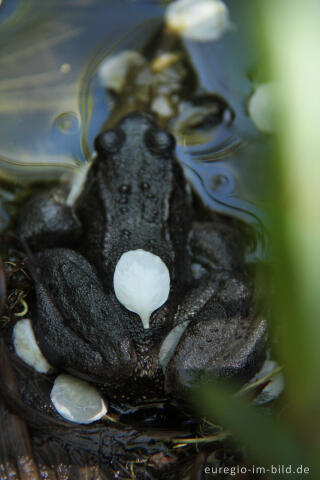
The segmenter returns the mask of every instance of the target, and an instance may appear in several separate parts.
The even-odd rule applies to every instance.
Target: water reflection
[[[150,98],[149,90],[163,91],[170,97],[173,115],[167,117],[154,110],[160,122],[174,133],[177,139],[177,156],[194,191],[201,199],[204,206],[213,211],[237,217],[253,225],[256,232],[252,246],[251,256],[253,260],[265,254],[265,221],[261,207],[268,198],[266,187],[266,141],[256,130],[246,112],[246,101],[253,88],[247,75],[248,67],[256,61],[245,43],[237,0],[228,2],[233,20],[237,22],[237,30],[231,31],[216,42],[199,44],[191,41],[163,41],[162,17],[165,7],[164,2],[122,0],[118,2],[111,0],[55,0],[44,2],[39,0],[28,3],[34,7],[27,11],[24,2],[11,2],[12,9],[0,11],[3,30],[0,29],[0,46],[3,53],[0,59],[0,178],[3,184],[0,193],[0,231],[7,227],[16,207],[15,203],[28,182],[68,176],[73,172],[79,173],[77,185],[83,181],[82,173],[93,155],[93,140],[102,129],[116,122],[117,118],[140,105],[149,111],[154,104]],[[104,59],[129,49],[140,52],[146,60],[125,93],[116,94],[107,90],[99,78],[98,71]],[[161,55],[169,43],[177,50],[171,59],[177,66],[164,70]],[[77,193],[72,188],[66,203],[71,204]],[[166,84],[172,73],[170,88]]]
[[[93,153],[93,139],[110,119],[116,101],[100,82],[96,72],[104,59],[127,49],[145,52],[150,62],[152,58],[152,45],[156,45],[165,8],[164,2],[83,0],[41,2],[34,0],[26,11],[25,2],[4,2],[0,7],[0,46],[3,53],[0,59],[0,179],[19,181],[22,186],[28,181],[58,177],[90,159]],[[256,62],[254,49],[248,44],[243,7],[231,0],[227,3],[236,28],[215,42],[201,43],[185,40],[180,46],[194,72],[191,77],[193,99],[186,98],[185,105],[167,126],[176,134],[178,140],[177,155],[191,184],[206,206],[221,213],[234,215],[254,225],[261,233],[263,229],[261,221],[263,200],[259,186],[266,167],[260,154],[265,144],[247,114],[246,104],[253,87],[247,73]],[[195,115],[191,131],[185,123],[185,115]],[[207,111],[204,122],[197,122],[198,109]],[[126,105],[117,110],[119,115],[126,113]]]
[[[52,146],[51,127],[53,120],[65,112],[73,112],[80,117],[83,96],[81,90],[88,67],[99,51],[105,57],[131,30],[144,21],[159,17],[161,9],[149,2],[126,2],[126,18],[123,17],[123,7],[116,2],[99,0],[62,2],[58,1],[43,2],[39,1],[32,1],[33,9],[25,10],[25,2],[17,2],[14,22],[7,18],[0,31],[0,43],[2,54],[0,61],[0,93],[1,97],[0,112],[0,155],[6,159],[11,159],[21,165],[32,165],[52,161],[69,166],[80,153],[83,161],[87,160],[81,149],[74,146],[75,150],[66,150],[64,142]],[[109,114],[104,101],[99,116],[92,119],[92,129],[97,132]],[[140,31],[140,44],[134,46],[138,48],[146,38],[147,28]],[[41,171],[44,178],[49,174],[45,168]],[[3,169],[7,168],[6,162],[0,162]],[[55,161],[48,154],[48,150],[55,156]],[[79,147],[82,139],[78,137]]]
[[[20,0],[0,0],[0,24],[9,23],[7,22],[15,20],[15,15],[17,12],[18,7],[22,5]]]

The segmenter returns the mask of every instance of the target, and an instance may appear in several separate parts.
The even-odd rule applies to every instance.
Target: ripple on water
[[[79,116],[77,113],[73,112],[65,112],[60,114],[55,118],[52,126],[65,134],[72,134],[79,133],[79,126],[80,128],[79,120]]]
[[[45,178],[49,169],[41,166],[47,162],[68,168],[79,160],[91,158],[93,151],[93,139],[108,119],[113,102],[97,79],[97,71],[102,61],[109,56],[127,49],[146,51],[153,47],[143,48],[159,29],[160,18],[166,7],[159,2],[134,2],[126,0],[127,21],[123,23],[123,7],[113,2],[94,0],[82,3],[71,1],[62,6],[59,2],[37,2],[37,28],[34,28],[34,14],[24,10],[26,2],[15,0],[2,0],[0,7],[0,21],[9,24],[14,18],[16,27],[29,26],[27,35],[11,35],[9,29],[6,40],[11,46],[6,53],[6,66],[0,58],[0,89],[6,93],[6,101],[0,105],[0,119],[6,128],[0,132],[0,168],[10,164],[10,172],[16,173],[22,165],[33,165],[34,174],[38,173],[38,178]],[[252,154],[249,161],[245,144],[257,134],[244,108],[253,85],[247,74],[249,66],[255,63],[254,56],[243,40],[243,29],[240,23],[239,7],[233,2],[227,2],[233,19],[237,19],[237,29],[215,42],[202,43],[183,41],[183,45],[195,70],[198,84],[192,101],[186,99],[194,113],[208,111],[204,121],[197,122],[197,114],[190,130],[177,128],[178,142],[177,154],[191,185],[209,209],[240,218],[254,225],[261,223],[262,213],[257,206],[260,200],[253,192],[254,177],[260,164]],[[141,186],[142,190],[147,193],[147,186]]]

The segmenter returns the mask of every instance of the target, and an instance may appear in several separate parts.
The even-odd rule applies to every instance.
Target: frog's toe
[[[266,328],[266,321],[262,318],[247,318],[239,314],[228,317],[225,310],[222,306],[211,300],[199,319],[190,323],[186,329],[165,371],[165,385],[167,393],[180,396],[199,382],[208,381],[216,381],[220,378],[231,378],[241,381],[249,379],[261,366],[265,356]]]

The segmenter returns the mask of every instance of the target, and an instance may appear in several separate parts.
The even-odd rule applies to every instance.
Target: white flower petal
[[[182,335],[189,324],[191,320],[187,320],[173,328],[166,337],[163,342],[160,349],[159,354],[159,362],[162,368],[163,372],[165,372],[167,366],[170,360],[174,353],[176,347]]]
[[[274,131],[274,127],[273,123],[274,117],[275,87],[273,83],[265,83],[258,86],[250,98],[248,104],[248,111],[251,119],[255,125],[258,130],[264,133],[271,133]]]
[[[284,377],[281,371],[271,377],[268,382],[266,386],[262,389],[258,395],[254,400],[253,403],[257,405],[262,405],[270,402],[274,400],[279,397],[283,390],[285,385],[284,382]],[[261,369],[248,383],[248,385],[255,382],[260,379],[274,371],[279,366],[276,361],[270,360],[266,360],[263,365]]]
[[[125,85],[126,77],[130,69],[134,67],[142,67],[146,62],[145,58],[138,52],[131,50],[124,50],[124,51],[106,58],[101,64],[98,70],[98,77],[102,86],[106,88],[111,89],[119,93]]]
[[[204,41],[217,40],[228,30],[232,29],[232,25],[229,19],[229,14],[226,5],[220,0],[178,0],[168,6],[165,17],[168,28],[184,37],[199,41]]]
[[[88,424],[101,419],[106,414],[107,410],[105,403],[95,387],[84,381],[67,374],[60,374],[55,381],[50,396],[52,403],[60,415],[69,421],[81,424]]]
[[[51,366],[41,352],[37,343],[35,337],[31,323],[30,319],[24,319],[17,322],[13,329],[13,342],[15,349],[17,355],[26,363],[31,366],[40,373],[46,373],[50,370]]]
[[[144,250],[139,249],[128,251],[122,255],[117,264],[114,274],[114,286],[115,294],[120,303],[124,305],[129,310],[138,314],[142,320],[144,328],[149,328],[149,320],[153,311],[157,309],[165,303],[168,297],[170,288],[170,277],[168,269],[160,257]]]

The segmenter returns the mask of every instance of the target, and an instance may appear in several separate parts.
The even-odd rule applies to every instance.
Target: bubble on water
[[[53,124],[55,128],[67,134],[73,134],[79,131],[80,122],[79,121],[79,116],[74,112],[66,112],[59,114],[55,119]]]
[[[60,66],[60,71],[63,73],[69,73],[71,70],[71,65],[67,63],[65,63]]]
[[[211,191],[217,194],[229,195],[234,192],[236,184],[235,178],[232,172],[229,171],[225,168],[219,169],[212,174],[210,181],[210,187]]]
[[[226,175],[216,174],[212,176],[211,180],[212,190],[215,191],[220,191],[220,190],[225,188],[226,185],[228,185],[229,181],[228,177]]]

